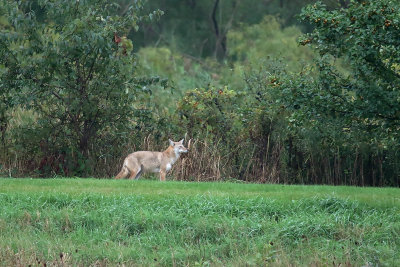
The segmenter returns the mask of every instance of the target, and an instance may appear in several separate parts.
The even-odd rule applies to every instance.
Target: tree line
[[[160,150],[166,147],[168,138],[192,140],[191,151],[174,169],[171,178],[179,180],[239,180],[254,182],[399,186],[399,147],[400,119],[399,70],[399,5],[390,1],[342,1],[308,2],[306,6],[303,1],[226,1],[115,1],[96,0],[86,1],[3,1],[0,10],[0,133],[1,137],[0,172],[6,176],[80,176],[111,177],[117,173],[123,158],[133,150]]]

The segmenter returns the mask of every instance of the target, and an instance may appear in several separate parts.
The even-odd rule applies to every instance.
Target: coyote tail
[[[121,170],[115,178],[115,179],[119,179],[123,178],[128,175],[129,171],[127,167],[124,165],[126,164],[124,164]]]

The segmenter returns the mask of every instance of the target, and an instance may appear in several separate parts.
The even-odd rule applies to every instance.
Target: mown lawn
[[[0,178],[0,264],[4,266],[53,265],[76,266],[112,266],[116,265],[137,266],[183,266],[237,266],[254,265],[337,266],[341,265],[362,266],[400,266],[400,188],[372,188],[317,186],[293,186],[226,183],[200,183],[116,180],[78,179],[12,179]]]

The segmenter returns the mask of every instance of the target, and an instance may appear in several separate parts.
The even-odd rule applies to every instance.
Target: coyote
[[[187,153],[188,151],[183,144],[184,139],[180,140],[179,142],[175,142],[169,139],[169,146],[164,152],[142,151],[135,152],[128,155],[125,159],[121,170],[115,179],[120,179],[125,177],[129,174],[129,179],[139,179],[140,175],[144,172],[151,172],[160,173],[160,181],[166,181],[166,173],[171,169],[173,164],[177,161],[181,153]]]

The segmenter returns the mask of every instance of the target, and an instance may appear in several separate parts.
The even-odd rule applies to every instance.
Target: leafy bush
[[[314,25],[315,29],[312,33],[304,36],[301,43],[305,45],[310,44],[319,52],[323,60],[319,66],[322,93],[327,101],[321,101],[321,106],[341,114],[346,123],[354,122],[358,125],[365,125],[369,131],[374,131],[378,134],[380,139],[385,140],[393,138],[398,139],[400,131],[400,107],[399,103],[400,95],[399,85],[400,73],[397,67],[400,62],[399,50],[400,46],[399,30],[400,24],[398,17],[400,7],[391,1],[382,0],[369,2],[352,2],[347,9],[328,11],[326,7],[320,3],[308,6],[301,15],[302,19]],[[352,70],[350,76],[346,77],[338,73],[333,65],[325,63],[329,57],[344,58]]]
[[[37,123],[25,129],[23,136],[19,141],[27,145],[25,155],[43,156],[40,162],[51,160],[56,165],[44,163],[57,173],[60,164],[66,175],[87,175],[93,172],[101,152],[103,137],[115,132],[122,133],[129,129],[136,111],[132,104],[136,95],[141,93],[143,80],[139,80],[135,74],[136,59],[132,52],[132,41],[126,37],[132,27],[136,29],[140,20],[139,13],[142,7],[141,1],[137,1],[121,15],[119,6],[107,0],[70,2],[60,1],[38,1],[32,4],[25,2],[4,1],[9,28],[2,30],[2,57],[8,57],[4,62],[1,80],[19,94],[22,103],[26,108],[33,109],[38,115]],[[149,17],[159,16],[162,12],[153,12]],[[41,170],[45,174],[49,174],[49,170]],[[114,135],[113,139],[123,137]]]

